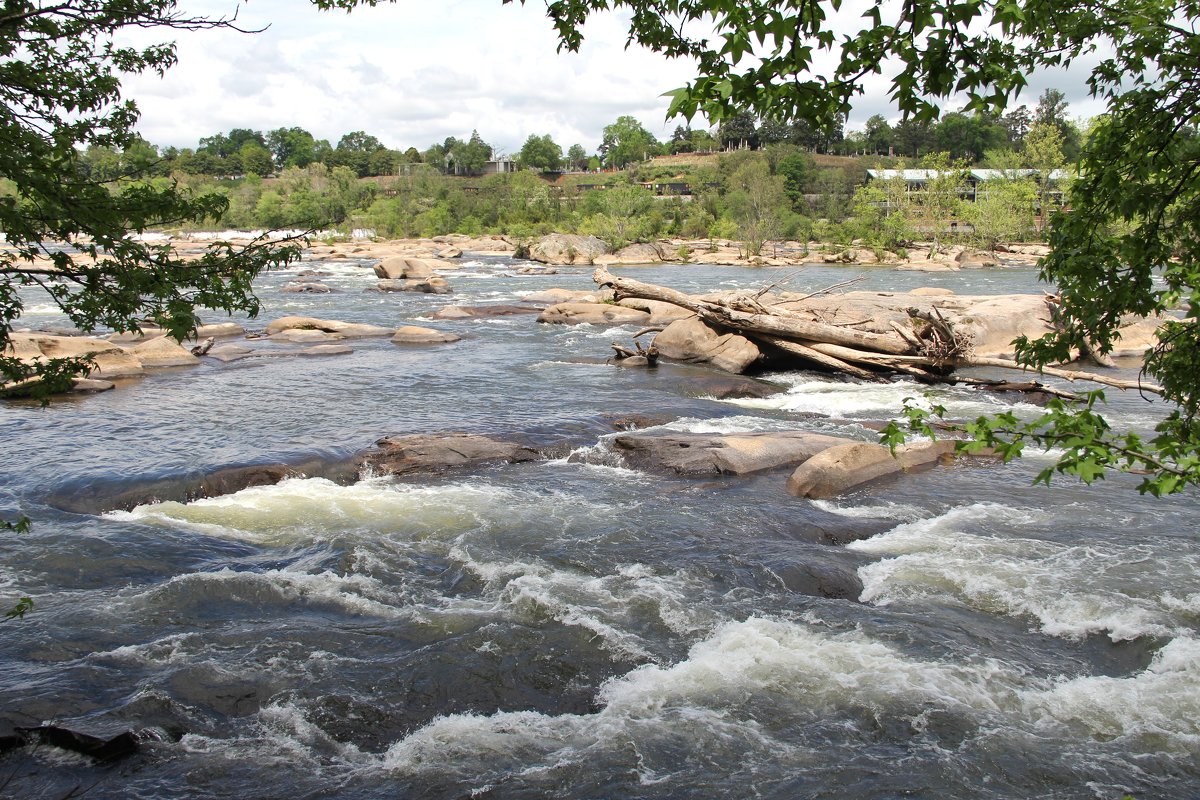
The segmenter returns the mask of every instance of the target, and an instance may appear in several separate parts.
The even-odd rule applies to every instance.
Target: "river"
[[[555,277],[513,275],[509,258],[468,254],[448,296],[363,293],[377,279],[364,261],[309,262],[259,279],[265,321],[290,313],[386,325],[423,324],[463,335],[459,343],[419,348],[355,339],[350,356],[244,360],[163,371],[99,395],[0,406],[0,516],[30,516],[33,530],[0,538],[0,602],[31,595],[35,611],[0,627],[0,709],[10,725],[54,723],[103,736],[138,729],[146,739],[139,754],[107,766],[43,745],[0,757],[0,796],[62,799],[76,786],[90,798],[998,798],[1176,798],[1200,796],[1200,556],[1195,492],[1158,500],[1138,496],[1135,477],[1115,476],[1088,488],[1066,478],[1032,486],[1045,454],[1006,465],[978,460],[872,484],[836,501],[802,501],[785,493],[786,470],[740,478],[682,479],[634,471],[603,455],[613,415],[660,414],[674,431],[730,431],[802,428],[873,440],[865,422],[890,418],[916,384],[861,386],[806,372],[764,375],[787,391],[761,400],[712,400],[709,370],[666,364],[653,371],[606,366],[609,344],[634,330],[537,325],[532,316],[430,323],[426,315],[447,303],[509,303],[548,287],[591,288],[590,268],[562,268]],[[349,486],[310,476],[189,504],[160,503],[94,516],[56,510],[53,497],[102,495],[133,483],[246,464],[348,456],[385,435],[446,431],[523,436],[561,449],[563,458],[394,481],[371,477]],[[691,265],[629,269],[628,275],[688,291],[760,286],[784,278],[796,292],[845,280],[848,268],[754,269]],[[963,294],[1040,291],[1032,268],[928,274],[869,269],[861,288],[950,287]],[[941,389],[934,398],[959,419],[1014,403],[967,389]],[[1147,427],[1160,411],[1140,398],[1109,391],[1114,424]],[[306,268],[329,270],[335,295],[281,294],[283,283]],[[23,325],[64,324],[50,307],[33,299]],[[852,584],[852,597],[821,590]]]

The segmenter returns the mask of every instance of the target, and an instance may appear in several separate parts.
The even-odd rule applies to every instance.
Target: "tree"
[[[179,340],[196,330],[198,308],[258,313],[251,280],[262,270],[297,258],[298,249],[257,242],[240,249],[218,244],[196,260],[181,260],[166,246],[143,243],[136,234],[152,226],[220,218],[229,201],[217,194],[195,195],[168,181],[152,182],[130,171],[114,176],[90,176],[81,152],[96,147],[122,152],[135,145],[136,105],[120,98],[121,74],[166,70],[175,62],[172,44],[133,46],[117,35],[135,28],[209,29],[234,27],[229,20],[188,18],[178,13],[170,0],[80,0],[64,4],[11,0],[0,14],[0,91],[5,99],[0,119],[0,173],[15,186],[16,194],[0,198],[0,223],[10,247],[0,252],[0,380],[44,394],[67,387],[72,376],[88,369],[87,358],[21,361],[10,348],[12,329],[31,293],[40,289],[83,331],[104,327],[120,331],[137,330],[146,320],[162,326]],[[78,256],[62,248],[61,243],[73,244]]]
[[[1033,228],[1033,214],[1037,189],[1035,183],[1029,178],[1015,176],[985,181],[978,186],[974,202],[964,204],[963,215],[972,226],[974,239],[982,246],[993,251],[998,243],[1022,241]]]
[[[1063,140],[1059,127],[1051,123],[1039,121],[1031,127],[1024,141],[1024,161],[1027,167],[1037,170],[1037,212],[1039,219],[1043,221],[1047,219],[1051,210],[1050,196],[1055,171],[1060,170],[1065,162],[1062,150]]]
[[[747,256],[759,256],[766,242],[779,237],[781,226],[780,210],[787,205],[783,176],[770,175],[769,166],[764,158],[756,158],[739,167],[730,177],[726,203],[732,217],[737,222],[739,235],[745,244]]]
[[[466,142],[462,142],[450,137],[445,141],[442,147],[448,159],[447,168],[455,174],[476,175],[482,174],[484,166],[492,155],[492,147],[484,142],[477,131],[473,130],[470,139]]]
[[[1067,160],[1074,160],[1079,154],[1081,137],[1078,130],[1065,112],[1069,106],[1064,93],[1059,90],[1050,88],[1045,90],[1039,99],[1039,103],[1034,113],[1033,122],[1058,128],[1061,139],[1060,146]]]
[[[606,167],[620,170],[632,162],[643,160],[660,152],[660,146],[656,139],[635,117],[626,115],[620,117],[613,123],[604,128],[599,153]]]
[[[332,154],[332,165],[344,166],[350,169],[361,178],[374,174],[371,169],[372,156],[379,152],[388,150],[377,138],[362,131],[355,131],[342,136]],[[390,160],[383,166],[386,170]]]
[[[587,152],[581,144],[573,144],[568,150],[567,157],[569,168],[574,171],[581,171],[587,168],[587,163],[588,159]]]
[[[733,115],[723,120],[719,130],[719,140],[722,147],[727,150],[738,149],[753,149],[758,146],[757,127],[757,120],[754,114],[750,112],[742,112]]]
[[[517,161],[524,167],[546,172],[561,170],[563,158],[562,148],[554,142],[549,134],[539,136],[531,134],[526,141],[519,152]]]
[[[274,129],[267,134],[267,144],[273,155],[276,166],[280,169],[288,167],[304,167],[316,161],[323,160],[322,156],[330,149],[328,143],[323,140],[319,142],[308,131],[298,127]]]
[[[882,115],[876,114],[869,118],[865,124],[865,133],[867,147],[872,154],[883,155],[890,154],[893,144],[892,140],[893,132],[891,126]]]

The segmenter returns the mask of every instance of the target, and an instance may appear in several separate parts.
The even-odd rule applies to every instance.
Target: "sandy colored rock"
[[[224,337],[241,336],[245,334],[245,329],[239,324],[232,322],[203,325],[197,328],[196,338],[201,339],[211,337],[220,338]]]
[[[395,256],[384,259],[373,267],[378,278],[392,280],[425,278],[433,276],[435,272],[434,266],[426,260],[404,256]]]
[[[599,303],[586,303],[568,302],[550,306],[539,315],[537,321],[543,323],[570,325],[589,324],[612,325],[646,325],[651,317],[647,312],[618,305]]]
[[[486,319],[506,316],[532,314],[538,313],[541,309],[531,306],[522,306],[499,304],[482,306],[446,306],[430,315],[433,319],[446,320],[473,319]]]
[[[136,355],[117,344],[106,340],[87,337],[64,337],[40,334],[14,333],[10,335],[13,355],[28,363],[40,359],[84,357],[90,357],[96,366],[84,377],[108,379],[118,377],[130,377],[144,374],[143,365]]]
[[[920,287],[910,291],[910,294],[920,297],[941,297],[952,296],[956,293],[948,288],[936,287]]]
[[[73,378],[70,391],[74,393],[97,393],[111,390],[115,388],[115,384],[111,381],[88,378]]]
[[[676,320],[689,318],[695,316],[693,312],[670,303],[636,298],[626,298],[618,302],[618,305],[643,311],[651,315],[647,324],[653,326],[664,326]]]
[[[631,467],[664,470],[684,475],[743,474],[804,462],[824,451],[850,442],[845,438],[800,431],[783,431],[729,434],[673,433],[623,433],[612,440],[612,446]]]
[[[553,288],[542,291],[526,294],[520,299],[524,302],[550,304],[550,305],[567,302],[577,302],[594,303],[601,302],[605,299],[603,291],[598,289],[593,291],[575,290],[570,290],[562,288]],[[610,298],[612,294],[610,289],[607,294]]]
[[[738,373],[744,372],[761,359],[762,355],[758,347],[748,339],[737,334],[722,333],[694,317],[671,322],[655,339],[655,344],[663,358],[690,363],[708,363],[727,372]]]
[[[399,328],[391,339],[392,343],[403,344],[419,344],[448,343],[460,341],[461,337],[455,334],[444,332],[429,328],[417,326],[404,326]]]
[[[787,487],[789,492],[795,495],[815,499],[834,497],[872,480],[934,464],[943,457],[949,457],[954,451],[956,442],[943,440],[934,442],[922,442],[898,447],[894,456],[887,447],[873,443],[855,442],[831,448],[814,456],[796,469],[788,480]]]
[[[161,336],[135,345],[130,348],[132,352],[138,359],[144,367],[164,367],[193,365],[199,363],[199,359],[186,348],[171,338],[165,336]]]
[[[395,329],[372,325],[298,316],[286,316],[271,322],[267,326],[266,330],[268,334],[275,334],[289,330],[307,330],[338,334],[344,338],[359,338],[385,336],[391,336]]]
[[[293,343],[323,343],[342,340],[344,337],[340,334],[323,331],[304,329],[288,329],[271,334],[268,338],[275,341],[281,341]]]
[[[597,255],[592,262],[597,265],[638,265],[662,263],[666,260],[664,252],[660,246],[652,243],[637,243],[626,246],[615,253]]]
[[[608,252],[608,245],[598,237],[567,234],[550,234],[541,238],[530,247],[530,259],[539,262],[558,265],[577,264],[591,264],[599,256]]]

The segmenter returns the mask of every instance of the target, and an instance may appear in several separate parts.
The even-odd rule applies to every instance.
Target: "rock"
[[[661,263],[666,260],[662,250],[658,245],[650,243],[636,243],[625,247],[615,253],[598,255],[592,260],[595,265],[640,265]]]
[[[670,471],[683,475],[744,474],[807,461],[819,453],[850,441],[844,438],[799,431],[728,434],[673,433],[653,434],[634,433],[619,435],[613,439],[613,449],[622,454],[629,465],[635,468],[650,468]]]
[[[434,266],[426,260],[403,256],[395,256],[384,259],[373,267],[378,278],[391,280],[404,279],[415,279],[432,277],[435,273]]]
[[[439,259],[454,259],[461,258],[463,254],[463,251],[457,247],[451,246],[437,251],[436,254]]]
[[[629,431],[665,425],[678,419],[678,415],[658,414],[645,414],[636,413],[632,414],[606,414],[601,417],[616,431]]]
[[[142,327],[140,332],[130,331],[111,334],[105,338],[109,341],[123,345],[133,343],[142,342],[152,338],[160,337],[166,334],[165,330],[159,327],[146,325]]]
[[[312,346],[291,352],[278,353],[278,355],[290,355],[314,357],[317,356],[324,356],[343,355],[352,353],[353,349],[345,345],[339,344],[325,344]]]
[[[329,294],[335,291],[332,287],[317,281],[311,281],[305,282],[295,281],[286,284],[279,289],[281,293]]]
[[[541,238],[530,247],[529,251],[531,260],[557,265],[578,264],[592,264],[595,258],[608,252],[608,245],[598,237],[563,234],[550,234]]]
[[[344,338],[341,334],[317,330],[303,329],[288,329],[271,334],[268,338],[275,341],[284,341],[294,343],[328,342],[340,340]]]
[[[334,273],[322,270],[306,269],[297,273],[297,277],[331,277]]]
[[[105,340],[82,337],[66,337],[15,333],[10,335],[16,355],[23,360],[40,358],[90,357],[96,365],[85,377],[99,378],[130,377],[145,374],[142,364],[135,354],[116,344]]]
[[[621,367],[646,367],[650,366],[648,358],[644,356],[631,356],[624,358],[611,358],[608,363]]]
[[[599,303],[578,303],[568,302],[550,306],[539,315],[537,321],[542,323],[572,325],[587,324],[618,325],[646,325],[650,318],[650,313],[622,306]]]
[[[964,249],[954,257],[954,261],[962,268],[971,269],[998,266],[999,263],[995,256],[989,253],[971,251]]]
[[[514,273],[520,275],[544,275],[546,276],[558,274],[558,270],[553,267],[537,267],[525,266],[514,270]]]
[[[577,291],[560,288],[554,288],[546,290],[527,294],[521,297],[522,302],[537,303],[542,303],[550,305],[567,302],[577,302],[594,303],[601,302],[606,298],[602,296],[604,292],[600,290],[588,291]],[[610,297],[611,297],[611,290],[607,290]]]
[[[708,363],[727,372],[742,373],[758,362],[762,356],[761,351],[753,342],[737,334],[721,333],[698,319],[692,318],[673,321],[654,340],[662,357],[690,363]]]
[[[110,390],[115,388],[115,384],[109,381],[96,379],[84,378],[73,378],[70,391],[76,393],[96,393]]]
[[[956,293],[950,289],[938,287],[921,287],[911,290],[909,293],[915,296],[922,297],[941,297],[952,296]]]
[[[938,272],[959,271],[959,266],[955,263],[949,263],[941,261],[926,259],[915,259],[895,267],[899,271],[915,271]]]
[[[636,298],[626,298],[617,303],[621,306],[644,311],[650,315],[647,324],[653,326],[664,326],[676,320],[689,318],[695,316],[693,312],[670,303]]]
[[[195,338],[200,339],[211,337],[219,338],[224,337],[241,336],[245,334],[245,330],[240,324],[230,322],[198,326]]]
[[[435,319],[443,320],[460,319],[485,319],[506,316],[538,313],[541,309],[534,307],[496,304],[485,306],[448,306],[438,310],[429,316]]]
[[[162,336],[133,346],[131,350],[144,367],[163,367],[193,365],[199,363],[199,359],[186,348],[174,340],[166,336]]]
[[[710,374],[689,382],[689,387],[694,387],[697,396],[708,397],[718,400],[770,397],[785,391],[784,387],[749,378],[730,377],[724,378],[716,374]]]
[[[537,451],[516,443],[499,441],[485,436],[457,433],[386,437],[376,442],[375,449],[359,456],[354,463],[379,475],[403,475],[418,472],[434,472],[453,467],[477,466],[490,462],[513,463],[529,462],[542,458]]]
[[[449,294],[451,289],[447,281],[440,277],[435,276],[424,280],[405,280],[399,291],[433,294]]]
[[[816,499],[834,497],[858,486],[881,477],[907,471],[935,463],[941,458],[954,452],[955,442],[946,440],[900,446],[894,457],[886,446],[871,443],[855,442],[831,448],[809,459],[794,471],[787,484],[788,491],[794,495]]]
[[[266,329],[268,334],[274,334],[288,330],[305,330],[322,331],[328,333],[335,333],[345,338],[360,338],[393,335],[395,329],[371,325],[298,316],[287,316],[269,323]]]
[[[461,337],[455,334],[439,331],[434,329],[416,326],[403,326],[397,330],[391,341],[397,344],[416,344],[447,343],[460,341]]]
[[[857,601],[863,591],[863,585],[855,570],[844,566],[813,561],[800,561],[778,559],[769,564],[770,571],[789,591],[808,596]]]
[[[253,355],[255,351],[240,345],[232,344],[225,344],[223,345],[218,345],[208,351],[206,356],[224,362],[229,362],[239,360]]]

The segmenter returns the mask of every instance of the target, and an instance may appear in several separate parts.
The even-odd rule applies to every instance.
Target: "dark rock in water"
[[[803,462],[825,449],[848,443],[847,439],[800,431],[725,434],[669,433],[651,434],[634,433],[617,436],[613,441],[613,449],[623,454],[627,463],[634,468],[662,469],[685,475],[742,474]]]
[[[106,762],[124,758],[138,751],[139,739],[133,731],[126,731],[110,738],[103,738],[53,725],[43,725],[34,727],[17,727],[14,735],[0,737],[0,753],[30,744],[47,745],[89,756],[99,761]]]
[[[333,275],[333,273],[327,271],[321,270],[306,269],[297,273],[298,277],[329,277]]]
[[[813,561],[781,563],[770,564],[769,568],[790,591],[809,596],[851,600],[857,601],[863,590],[863,584],[853,569],[843,566]]]
[[[535,461],[544,458],[537,450],[517,443],[500,441],[483,436],[459,433],[436,434],[387,437],[376,442],[376,449],[360,455],[356,463],[379,474],[400,475],[418,472],[436,472],[453,467],[474,466],[489,462],[516,463]]]
[[[355,468],[341,462],[314,459],[296,464],[263,464],[222,468],[203,475],[189,474],[149,480],[132,481],[110,486],[98,485],[61,489],[46,499],[49,505],[68,512],[87,514],[100,514],[114,510],[128,510],[137,506],[169,501],[183,502],[235,493],[245,488],[275,484],[289,477],[317,476],[348,483],[357,476]]]
[[[615,430],[622,431],[631,431],[665,425],[678,419],[678,415],[660,414],[643,414],[636,413],[632,414],[605,414],[601,418]]]
[[[694,383],[695,390],[698,394],[711,397],[718,400],[752,398],[756,399],[770,397],[785,391],[784,387],[766,382],[748,378],[741,379],[714,375],[706,377]]]

